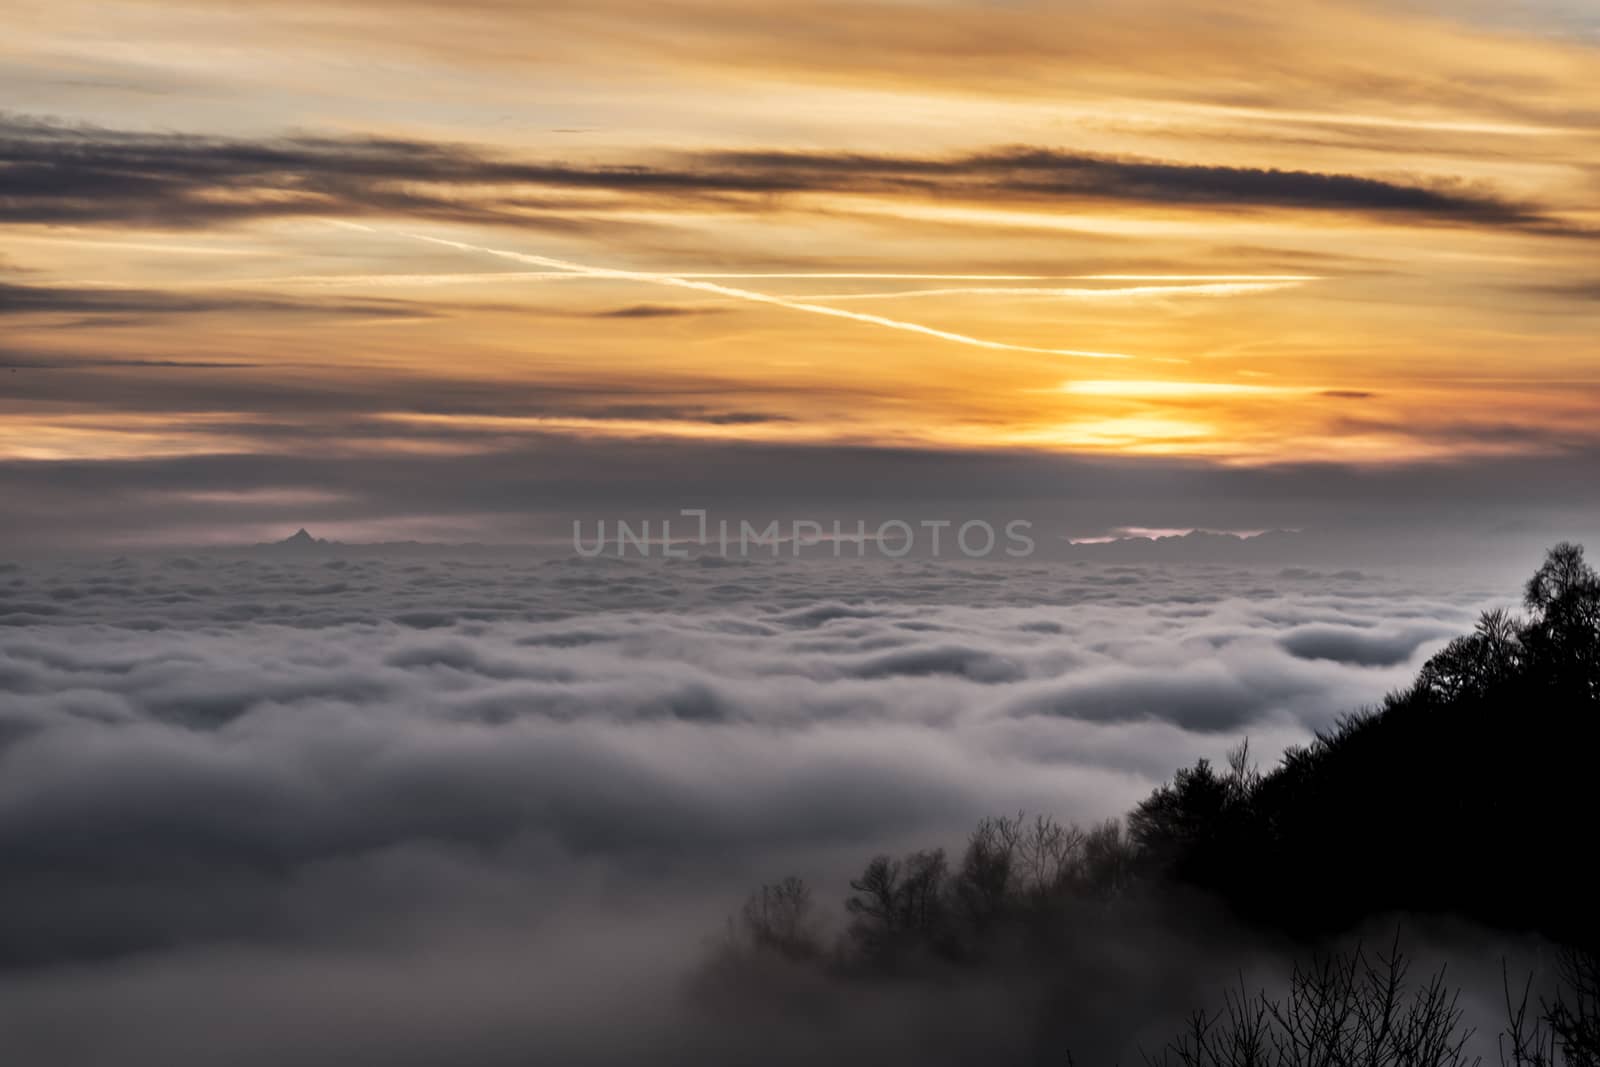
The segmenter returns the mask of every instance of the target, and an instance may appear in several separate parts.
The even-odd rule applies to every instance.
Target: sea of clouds
[[[343,555],[330,550],[0,564],[0,1054],[48,1064],[666,1063],[748,1058],[713,1027],[689,1024],[680,989],[705,943],[753,885],[792,873],[808,876],[835,913],[848,879],[874,851],[959,843],[978,816],[1024,810],[1087,822],[1123,813],[1181,765],[1223,753],[1244,736],[1265,759],[1398,687],[1483,608],[1514,603],[1516,592],[1440,575],[1214,566],[1112,566],[1023,562],[535,559]],[[958,1036],[878,1010],[787,1034],[784,1052],[760,1045],[768,1062],[840,1060],[819,1033],[882,1056],[932,1062],[963,1047]]]

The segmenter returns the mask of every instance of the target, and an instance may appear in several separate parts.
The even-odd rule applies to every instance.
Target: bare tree
[[[1085,836],[1081,846],[1082,860],[1078,867],[1077,884],[1080,891],[1095,897],[1108,898],[1120,895],[1132,885],[1137,875],[1139,853],[1137,843],[1125,832],[1122,822],[1111,818],[1089,831]]]
[[[1546,1018],[1565,1063],[1571,1067],[1600,1067],[1600,955],[1575,949],[1567,949],[1562,953],[1559,964],[1560,990],[1554,1003],[1546,1006]]]
[[[1525,587],[1524,603],[1531,611],[1547,613],[1562,600],[1575,592],[1594,587],[1600,580],[1600,576],[1585,560],[1583,546],[1569,542],[1562,542],[1549,550],[1546,559]]]
[[[811,889],[801,878],[791,876],[771,884],[764,884],[747,899],[740,916],[743,931],[750,945],[759,950],[772,952],[791,960],[805,960],[818,958],[822,951],[822,937]]]
[[[1014,894],[1018,887],[1020,851],[1023,835],[1023,815],[1012,817],[991,817],[983,819],[971,834],[952,885],[953,901],[962,919],[980,932],[1010,910]]]
[[[1407,982],[1408,963],[1396,946],[1372,959],[1359,947],[1349,954],[1324,956],[1307,968],[1295,967],[1286,996],[1275,1000],[1263,992],[1251,995],[1241,986],[1225,994],[1223,1009],[1215,1014],[1200,1011],[1158,1057],[1145,1057],[1152,1067],[1464,1067],[1471,1062],[1464,1049],[1472,1031],[1463,1026],[1457,992],[1447,986],[1442,969],[1412,989]]]
[[[1416,689],[1439,701],[1447,702],[1470,697],[1481,697],[1514,678],[1524,661],[1523,622],[1502,609],[1482,613],[1473,634],[1457,638],[1425,664],[1415,685]]]
[[[1530,995],[1533,979],[1531,973],[1524,983],[1520,998],[1513,1002],[1509,975],[1503,967],[1503,984],[1507,1024],[1497,1041],[1501,1067],[1554,1067],[1558,1062],[1554,1033],[1545,1015],[1530,1015]]]
[[[1258,764],[1252,757],[1249,739],[1246,737],[1236,746],[1225,754],[1229,770],[1225,780],[1232,794],[1233,803],[1247,802],[1263,779]]]
[[[1069,888],[1084,861],[1085,832],[1075,824],[1063,824],[1048,816],[1040,815],[1020,835],[1016,849],[1017,876],[1021,891],[1028,899],[1035,902],[1054,899]]]
[[[846,909],[853,918],[849,933],[866,958],[881,958],[908,943],[931,940],[941,932],[944,924],[944,895],[948,866],[944,850],[936,849],[911,853],[902,860],[894,860],[884,854],[874,857],[861,876],[849,882],[853,893],[846,899]]]

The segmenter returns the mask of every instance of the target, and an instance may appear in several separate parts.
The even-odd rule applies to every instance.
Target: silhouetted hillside
[[[1457,639],[1428,662],[1411,689],[1389,696],[1379,710],[1351,715],[1334,731],[1286,754],[1279,768],[1258,777],[1240,762],[1221,775],[1204,762],[1179,773],[1132,814],[1129,827],[1151,872],[1214,892],[1250,919],[1299,933],[1329,932],[1389,911],[1449,913],[1505,928],[1534,930],[1565,942],[1591,944],[1596,933],[1594,895],[1588,872],[1600,799],[1595,777],[1600,738],[1600,581],[1577,545],[1556,547],[1526,588],[1524,620],[1499,611],[1484,614],[1473,634]]]
[[[1527,584],[1524,619],[1496,610],[1430,660],[1412,686],[1283,756],[1278,767],[1260,773],[1242,744],[1219,770],[1203,759],[1155,791],[1125,819],[1086,829],[1047,818],[986,818],[955,857],[938,848],[873,858],[850,884],[843,931],[827,931],[811,888],[799,877],[760,887],[733,921],[703,972],[702,991],[750,1006],[775,991],[792,1006],[803,989],[808,1011],[844,990],[905,983],[936,988],[967,974],[1022,991],[1035,1007],[1025,1062],[1065,1062],[1068,1047],[1085,1061],[1126,1047],[1127,1034],[1106,1034],[1169,1016],[1207,966],[1289,946],[1314,953],[1373,920],[1436,915],[1536,935],[1566,947],[1553,998],[1534,1002],[1508,985],[1501,1060],[1519,1067],[1600,1067],[1600,967],[1591,862],[1600,798],[1600,580],[1576,545],[1561,544]],[[1203,1013],[1152,1062],[1183,1064],[1321,1064],[1466,1065],[1466,1026],[1442,975],[1408,985],[1398,944],[1385,955],[1346,950],[1294,973],[1286,1000],[1237,989],[1217,1015]]]

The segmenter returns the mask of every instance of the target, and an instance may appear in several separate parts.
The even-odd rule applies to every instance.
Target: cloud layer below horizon
[[[0,915],[5,915],[0,1029],[51,1062],[88,1062],[113,1047],[137,1047],[146,1062],[383,1056],[458,1059],[466,1048],[538,1049],[538,1029],[599,1062],[626,1062],[628,1037],[690,1041],[672,993],[702,942],[753,883],[796,870],[816,879],[828,901],[872,851],[957,842],[978,815],[1026,808],[1086,822],[1121,813],[1179,765],[1220,754],[1245,734],[1266,758],[1405,682],[1429,653],[1504,595],[1377,574],[1201,567],[749,562],[693,563],[297,558],[255,554],[10,565],[0,576]],[[290,987],[312,976],[335,985],[351,1020],[335,1026]],[[198,997],[216,1025],[179,1027],[164,1002]],[[425,1000],[431,1012],[398,1028],[361,1022]],[[261,996],[281,1006],[269,1033],[242,1015]],[[96,1027],[61,1028],[66,1014],[94,1014]],[[596,1039],[597,1018],[616,1020],[616,1039]],[[135,1015],[114,1005],[130,994],[151,1010]],[[500,989],[483,1000],[451,989]]]

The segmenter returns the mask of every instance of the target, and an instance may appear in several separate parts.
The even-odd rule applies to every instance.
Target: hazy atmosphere
[[[1581,548],[1600,537],[1600,8],[1590,0],[882,0],[774,3],[725,0],[0,1],[0,1060],[31,1065],[664,1064],[1139,1064],[1160,1067],[1593,1067],[1600,1062],[1600,915],[1592,905],[1592,754],[1600,740],[1600,580]]]
[[[1024,809],[1091,821],[1120,815],[1178,768],[1244,737],[1272,753],[1407,682],[1431,651],[1516,590],[1356,572],[1230,567],[753,559],[745,563],[348,558],[291,550],[31,565],[0,575],[0,687],[4,692],[2,1031],[40,1062],[417,1062],[529,1062],[651,1062],[651,1056],[750,1055],[767,1039],[694,1014],[677,986],[751,885],[800,869],[837,896],[866,855],[911,844],[959,844],[978,817]],[[810,1037],[813,1055],[936,1055],[923,1018],[948,1010],[905,998],[905,1033],[866,1010]],[[1019,1025],[1010,1012],[977,1012],[965,1040],[991,1041]],[[1231,959],[1184,981],[1227,979]],[[966,989],[948,996],[1006,1001],[1002,992]]]

